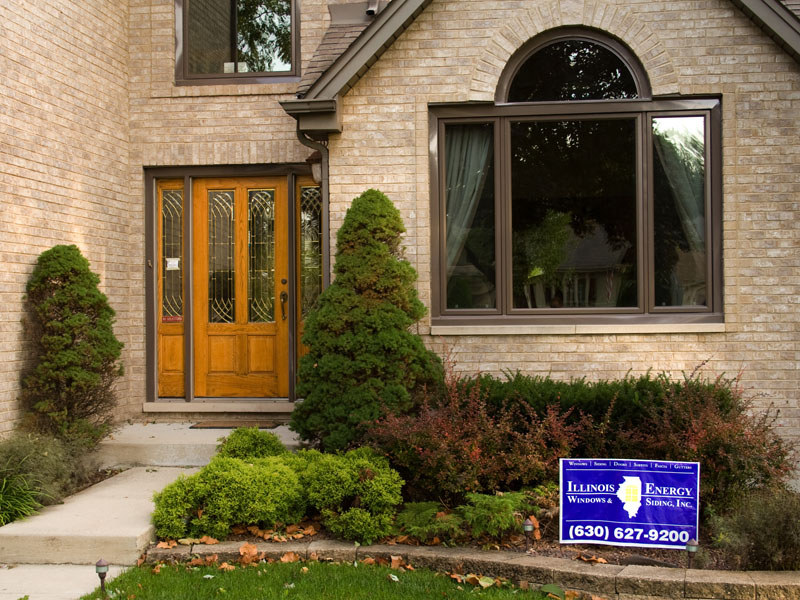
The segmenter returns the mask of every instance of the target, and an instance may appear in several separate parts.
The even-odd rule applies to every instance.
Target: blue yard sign
[[[599,544],[684,549],[688,540],[698,538],[699,463],[686,462],[610,459],[560,459],[560,542],[564,544]]]

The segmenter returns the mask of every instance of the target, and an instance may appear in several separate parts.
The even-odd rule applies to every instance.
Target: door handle
[[[282,320],[286,320],[287,316],[286,311],[286,303],[288,300],[288,294],[286,291],[282,291],[279,296],[281,305],[281,310]]]

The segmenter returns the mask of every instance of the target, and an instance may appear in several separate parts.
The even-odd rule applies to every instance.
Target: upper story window
[[[431,108],[437,155],[434,183],[434,268],[439,284],[434,286],[433,316],[435,324],[516,322],[547,323],[713,322],[722,320],[719,104],[718,98],[653,100],[644,70],[625,47],[613,40],[572,30],[538,38],[512,58],[499,84],[496,105],[442,105]]]
[[[296,75],[298,38],[297,33],[296,2],[292,0],[176,0],[178,4],[178,56],[176,64],[176,79],[181,83],[222,83],[269,82],[278,78]]]

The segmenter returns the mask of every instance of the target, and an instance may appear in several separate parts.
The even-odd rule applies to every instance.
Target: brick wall
[[[0,281],[0,435],[10,430],[18,416],[19,375],[27,360],[27,346],[22,327],[24,288],[38,254],[56,244],[77,244],[101,278],[101,287],[117,312],[116,334],[127,344],[123,354],[126,364],[130,364],[132,343],[141,333],[141,315],[135,312],[139,305],[131,300],[130,272],[134,269],[129,244],[132,197],[128,182],[128,15],[126,3],[89,0],[78,2],[51,2],[47,0],[4,0],[0,6],[0,197],[0,261],[4,272]],[[126,378],[119,387],[122,398],[129,393],[131,378]]]
[[[646,67],[655,94],[722,94],[723,102],[724,333],[605,332],[601,335],[427,335],[431,347],[450,350],[459,371],[499,373],[507,369],[562,378],[608,379],[653,369],[678,375],[708,360],[704,371],[708,376],[743,371],[743,380],[762,409],[772,404],[781,410],[777,424],[784,435],[800,442],[800,383],[798,375],[798,300],[800,289],[798,240],[800,129],[800,65],[778,47],[729,1],[687,2],[561,0],[551,2],[450,0],[433,2],[343,99],[344,130],[331,141],[331,219],[335,231],[353,197],[370,186],[385,191],[401,209],[407,229],[407,255],[420,273],[419,296],[428,304],[431,296],[428,104],[434,102],[491,101],[501,72],[511,54],[535,34],[558,25],[584,25],[607,31],[630,46]],[[419,328],[424,335],[430,332],[427,322]]]

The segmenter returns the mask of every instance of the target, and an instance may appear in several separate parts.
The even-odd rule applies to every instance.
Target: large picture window
[[[518,60],[495,105],[439,105],[430,109],[437,151],[434,160],[434,272],[440,274],[434,290],[434,322],[495,323],[501,318],[514,322],[713,322],[722,320],[719,130],[719,99],[711,98],[652,100],[643,71],[632,68],[620,46],[589,38],[553,36]]]
[[[295,0],[176,0],[178,4],[178,43],[177,79],[196,83],[213,82],[271,81],[276,77],[295,75],[297,37],[296,33]]]

